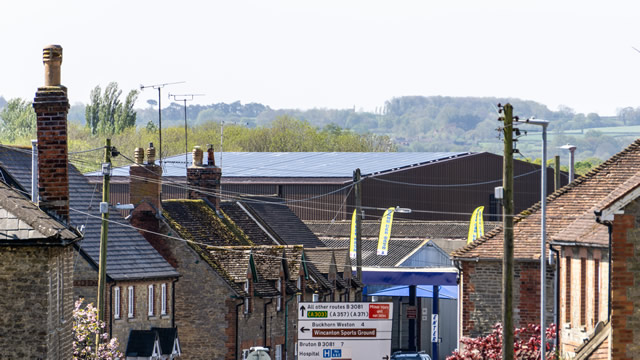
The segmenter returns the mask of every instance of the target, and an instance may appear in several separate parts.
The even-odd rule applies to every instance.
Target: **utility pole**
[[[355,185],[355,195],[356,217],[356,255],[357,277],[360,282],[362,282],[362,250],[361,231],[362,227],[361,196],[362,195],[361,188],[361,172],[358,167],[353,173],[353,182]],[[362,301],[362,297],[361,292],[358,297],[357,301]]]
[[[105,321],[105,294],[107,247],[108,225],[109,214],[108,211],[109,206],[108,206],[110,186],[111,156],[111,139],[106,139],[104,163],[102,164],[103,180],[102,202],[100,204],[100,210],[102,219],[100,244],[99,261],[98,295],[97,297],[98,321]],[[100,341],[99,334],[96,334],[96,355],[98,350],[98,345]]]
[[[159,124],[158,128],[159,132],[159,161],[161,168],[162,166],[162,134],[161,111],[161,90],[164,86],[183,83],[186,81],[179,81],[181,82],[164,83],[160,84],[148,85],[140,85],[140,89],[141,91],[147,88],[152,88],[158,90],[158,114]]]
[[[182,100],[184,103],[184,119],[185,141],[185,168],[188,168],[188,156],[189,152],[188,147],[188,137],[187,114],[187,106],[186,102],[193,100],[195,96],[202,96],[205,94],[173,94],[169,93],[169,98],[173,97],[174,101],[178,101]]]
[[[560,156],[556,155],[554,159],[555,182],[554,191],[559,189],[561,186],[561,179],[560,160]]]
[[[503,225],[504,239],[503,246],[502,287],[502,311],[503,335],[502,360],[514,360],[514,332],[513,309],[513,289],[514,267],[514,245],[513,222],[514,205],[513,200],[513,108],[509,102],[503,106],[497,104],[504,116],[499,119],[503,121],[504,149],[503,178],[503,189],[504,193],[503,206]]]

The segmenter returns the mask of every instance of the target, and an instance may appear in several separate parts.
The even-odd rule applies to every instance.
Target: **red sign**
[[[416,319],[417,317],[417,308],[414,306],[408,306],[407,309],[407,319]]]
[[[375,304],[371,303],[373,304],[369,304],[369,318],[372,319],[390,319],[390,305],[388,304]]]

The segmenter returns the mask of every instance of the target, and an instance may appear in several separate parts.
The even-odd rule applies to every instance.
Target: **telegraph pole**
[[[184,118],[185,140],[185,167],[188,168],[188,152],[189,154],[188,145],[188,137],[187,114],[187,106],[186,102],[193,100],[195,96],[202,96],[205,94],[173,94],[169,93],[169,98],[173,97],[174,101],[184,101]]]
[[[513,289],[514,267],[514,246],[513,223],[514,204],[513,199],[513,108],[509,102],[503,106],[498,105],[504,116],[499,119],[503,121],[504,149],[503,178],[503,189],[504,193],[503,206],[503,226],[504,238],[503,247],[502,286],[503,290],[502,297],[502,311],[503,335],[502,360],[514,360],[514,332],[513,309]]]
[[[161,90],[164,86],[183,83],[186,81],[179,81],[181,82],[164,83],[160,84],[148,85],[140,85],[140,89],[141,91],[147,88],[152,88],[158,90],[158,114],[159,124],[158,128],[159,132],[159,162],[161,167],[162,165],[162,134],[161,111]]]
[[[355,185],[355,195],[356,217],[356,224],[355,228],[356,234],[356,255],[357,277],[360,282],[362,282],[362,249],[361,232],[362,224],[361,201],[361,172],[358,167],[353,174],[353,182]],[[360,292],[359,299],[356,301],[362,301],[362,296]]]
[[[108,206],[110,186],[111,156],[111,139],[106,139],[104,163],[102,164],[103,180],[102,202],[100,204],[100,210],[102,219],[100,245],[99,260],[98,296],[97,297],[98,320],[103,322],[105,319],[105,305],[106,301],[105,296],[106,274],[107,245],[108,225],[109,214],[108,211]],[[100,341],[99,334],[96,334],[96,354],[98,350],[98,345]]]

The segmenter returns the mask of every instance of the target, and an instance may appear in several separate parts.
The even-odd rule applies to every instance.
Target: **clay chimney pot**
[[[61,74],[62,52],[62,47],[59,45],[47,45],[43,50],[43,61],[45,68],[45,86],[61,86]]]

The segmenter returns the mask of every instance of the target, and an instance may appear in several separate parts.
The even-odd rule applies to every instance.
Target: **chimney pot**
[[[136,147],[134,151],[134,159],[136,164],[143,164],[144,158],[144,149],[141,147]]]
[[[147,163],[150,164],[154,164],[155,162],[155,148],[153,147],[153,143],[151,143],[150,142],[149,147],[146,152],[147,152]]]
[[[203,162],[203,152],[200,146],[195,146],[192,152],[193,166],[202,166]]]
[[[47,45],[43,50],[43,61],[45,69],[45,86],[61,86],[61,74],[62,52],[62,47],[59,45]]]
[[[207,144],[208,162],[207,162],[209,166],[215,166],[215,162],[213,145],[211,144]]]

